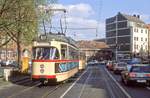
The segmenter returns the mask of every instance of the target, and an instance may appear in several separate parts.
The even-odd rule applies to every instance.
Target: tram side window
[[[60,57],[58,49],[56,49],[56,51],[54,59],[60,59]]]
[[[71,47],[69,47],[69,58],[72,59],[78,59],[78,51]]]
[[[67,59],[67,45],[61,45],[61,55],[62,59]]]

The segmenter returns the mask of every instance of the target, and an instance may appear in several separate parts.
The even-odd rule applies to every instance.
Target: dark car
[[[127,63],[123,62],[119,62],[115,64],[113,70],[115,74],[121,74],[121,72],[125,70],[127,65]]]
[[[130,66],[132,65],[127,66],[125,71],[122,72],[121,75],[122,82],[126,85],[130,85],[132,83],[141,83],[148,84],[149,86],[150,82],[150,65],[148,64],[133,64],[135,65]]]

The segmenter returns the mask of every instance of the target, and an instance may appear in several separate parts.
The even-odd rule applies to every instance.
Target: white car
[[[91,60],[93,61],[89,61],[88,64],[89,65],[93,65],[98,63],[98,61],[96,60]]]

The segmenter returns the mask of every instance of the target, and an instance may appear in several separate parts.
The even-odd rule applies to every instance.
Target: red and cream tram
[[[86,56],[84,52],[79,51],[79,70],[81,71],[85,69],[86,67]]]
[[[32,74],[31,76],[32,80],[39,80],[43,83],[48,82],[51,80],[55,80],[56,82],[60,82],[65,80],[69,78],[77,73],[79,68],[79,60],[78,56],[79,54],[78,49],[74,40],[63,35],[53,34],[48,34],[46,37],[45,35],[38,38],[33,41],[33,57],[32,64],[33,62],[32,69]]]

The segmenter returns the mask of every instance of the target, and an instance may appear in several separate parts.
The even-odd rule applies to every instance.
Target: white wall
[[[132,47],[132,52],[134,52],[138,53],[142,50],[140,49],[143,48],[144,51],[147,52],[148,46],[148,29],[147,28],[137,27],[133,27],[132,30],[132,44],[133,42]],[[138,45],[138,50],[136,45],[136,49],[135,48],[134,44],[135,46],[135,44]],[[137,29],[138,29],[138,32],[134,30]],[[143,41],[141,41],[141,38],[143,38]],[[140,31],[143,30],[143,33]],[[138,40],[137,42],[137,38],[138,36]],[[136,36],[136,41],[135,39]],[[143,47],[141,47],[142,45]]]

